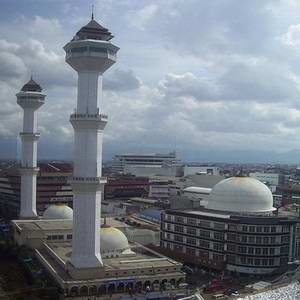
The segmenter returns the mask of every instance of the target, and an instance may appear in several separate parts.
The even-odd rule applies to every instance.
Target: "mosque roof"
[[[109,30],[101,25],[92,17],[92,18],[88,24],[84,26],[78,31],[73,39],[74,40],[87,40],[85,39],[99,40],[110,41],[113,37],[113,36],[109,31]]]
[[[123,232],[116,228],[108,226],[104,227],[102,227],[100,231],[101,232],[100,237],[100,245],[101,253],[109,252],[109,253],[118,251],[122,252],[126,250],[130,249],[129,243],[127,238]]]
[[[206,207],[208,209],[233,212],[246,213],[264,213],[274,211],[272,194],[269,188],[265,184],[254,178],[241,176],[237,176],[222,180],[214,186],[210,194],[208,203]]]
[[[42,89],[40,85],[35,82],[32,78],[31,76],[31,79],[22,87],[21,91],[24,92],[42,92]]]
[[[69,219],[73,219],[73,212],[72,208],[68,207],[67,205],[61,204],[52,204],[54,205],[50,205],[44,212],[43,215],[43,219],[50,220]]]

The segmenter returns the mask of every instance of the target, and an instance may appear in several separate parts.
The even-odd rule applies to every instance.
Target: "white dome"
[[[273,206],[273,198],[272,194],[270,190],[266,185],[254,178],[248,177],[233,177],[223,180],[214,186],[211,192],[208,203],[206,206],[207,209],[245,213],[265,213],[270,212],[276,210]]]
[[[73,212],[72,208],[71,208],[66,205],[58,204],[53,204],[55,205],[51,205],[44,211],[43,218],[44,219],[73,219]]]
[[[126,237],[124,233],[118,229],[113,227],[102,227],[101,229],[100,240],[100,248],[101,254],[107,257],[108,256],[114,256],[127,254],[131,254],[134,252],[131,252],[127,237]]]

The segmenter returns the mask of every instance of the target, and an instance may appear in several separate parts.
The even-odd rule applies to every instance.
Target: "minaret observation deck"
[[[111,66],[116,62],[116,54],[119,48],[110,42],[113,36],[109,31],[98,23],[93,18],[90,22],[79,30],[71,41],[65,45],[64,49],[66,53],[66,61],[78,74],[77,106],[74,112],[70,117],[70,121],[74,129],[74,163],[73,176],[70,181],[72,186],[74,195],[73,200],[73,227],[72,254],[70,260],[70,264],[72,268],[81,269],[101,267],[103,265],[100,253],[100,243],[101,195],[103,191],[106,180],[102,176],[102,136],[108,117],[100,112],[99,101],[102,96],[102,74]]]

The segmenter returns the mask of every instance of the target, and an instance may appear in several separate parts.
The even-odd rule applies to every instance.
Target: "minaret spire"
[[[92,12],[91,19],[94,20],[94,5],[92,5]]]

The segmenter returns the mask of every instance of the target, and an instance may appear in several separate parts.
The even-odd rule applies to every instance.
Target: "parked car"
[[[194,270],[190,267],[186,265],[183,265],[181,269],[182,271],[190,275],[194,274]]]

